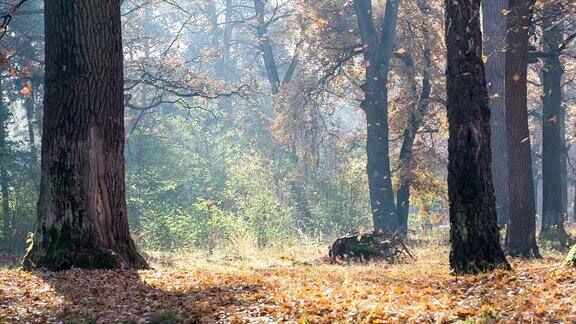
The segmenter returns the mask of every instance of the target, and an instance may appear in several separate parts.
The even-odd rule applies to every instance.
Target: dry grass
[[[515,270],[468,277],[456,277],[449,274],[447,260],[448,248],[433,242],[413,243],[418,262],[390,265],[381,263],[340,265],[332,265],[322,261],[328,247],[312,247],[265,253],[254,251],[229,255],[223,253],[210,256],[149,253],[156,269],[147,271],[89,271],[75,270],[59,273],[26,272],[17,270],[0,270],[0,322],[55,322],[70,321],[166,323],[181,322],[332,322],[382,322],[399,321],[422,322],[490,321],[523,322],[576,321],[576,270],[560,266],[561,254],[547,254],[548,258],[536,261],[511,260]]]

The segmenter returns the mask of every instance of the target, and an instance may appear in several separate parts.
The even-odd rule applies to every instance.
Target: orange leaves
[[[171,268],[156,266],[156,270],[134,272],[122,270],[112,271],[89,271],[75,270],[59,273],[31,273],[14,270],[0,270],[0,318],[15,322],[73,322],[92,319],[98,322],[118,322],[129,320],[144,322],[160,318],[171,318],[175,321],[244,323],[249,322],[288,322],[311,323],[348,322],[388,323],[393,322],[515,322],[576,322],[576,308],[572,299],[576,291],[576,269],[558,267],[554,260],[525,262],[512,260],[515,272],[497,271],[476,276],[455,277],[448,274],[447,251],[438,246],[423,250],[415,250],[420,261],[409,264],[390,265],[381,263],[362,265],[330,265],[317,261],[312,263],[276,258],[268,263],[261,260],[250,262],[239,260],[230,261],[181,258],[180,263],[171,263]]]

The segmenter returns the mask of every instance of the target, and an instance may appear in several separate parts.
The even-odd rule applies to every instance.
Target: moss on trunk
[[[568,266],[572,267],[576,267],[576,245],[574,245],[569,252],[564,262],[565,265]]]
[[[23,265],[25,269],[46,269],[54,271],[68,270],[72,268],[93,269],[112,269],[121,267],[125,263],[113,250],[104,248],[96,244],[97,240],[86,238],[82,238],[74,237],[72,230],[66,224],[59,230],[53,227],[48,230],[43,231],[45,235],[44,239],[39,240],[32,238],[27,256],[25,257]]]

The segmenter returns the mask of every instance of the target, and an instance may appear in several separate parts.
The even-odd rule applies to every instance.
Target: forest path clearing
[[[274,322],[279,321],[308,322],[371,322],[403,320],[422,322],[449,322],[470,319],[494,319],[512,322],[532,322],[562,320],[569,322],[576,322],[576,270],[561,267],[558,257],[537,261],[512,260],[514,270],[510,272],[499,271],[489,274],[466,277],[451,276],[448,272],[446,248],[415,249],[419,261],[400,265],[390,265],[375,263],[367,265],[332,265],[321,262],[305,262],[286,257],[258,262],[225,259],[199,259],[178,257],[162,267],[157,261],[155,270],[133,272],[127,271],[92,271],[74,270],[57,273],[27,272],[10,269],[0,270],[0,323],[27,322],[92,321],[106,323],[122,321],[148,323],[199,322]]]

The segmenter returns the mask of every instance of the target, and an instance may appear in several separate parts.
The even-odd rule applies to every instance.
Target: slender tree
[[[562,246],[567,245],[567,234],[564,228],[564,219],[566,215],[566,210],[564,204],[564,194],[563,187],[565,183],[563,163],[565,163],[564,155],[565,142],[562,122],[564,113],[562,107],[562,78],[564,69],[558,53],[564,39],[564,23],[562,19],[562,9],[553,2],[546,2],[544,10],[542,24],[543,30],[544,52],[549,54],[543,58],[542,76],[543,92],[542,100],[543,106],[542,169],[543,192],[542,211],[542,223],[541,238],[557,242]]]
[[[399,161],[401,167],[400,182],[396,194],[397,200],[397,215],[400,233],[406,236],[408,231],[408,221],[410,202],[410,189],[411,183],[409,173],[412,160],[412,152],[417,133],[421,126],[424,116],[427,112],[431,90],[431,80],[430,76],[431,62],[431,50],[426,46],[423,51],[423,58],[424,64],[423,69],[421,93],[415,105],[412,109],[407,127],[404,129],[402,145],[400,150]],[[407,53],[403,57],[404,63],[408,72],[413,94],[416,92],[416,79],[414,71],[414,63],[411,55]]]
[[[400,0],[387,0],[385,12],[381,25],[380,36],[378,36],[374,22],[372,4],[370,0],[355,0],[354,4],[360,35],[363,45],[365,72],[365,82],[362,89],[365,95],[361,106],[366,114],[367,128],[367,168],[371,205],[375,229],[391,232],[400,232],[400,225],[397,216],[391,177],[389,147],[388,104],[388,75],[390,67],[390,60],[393,51],[398,15],[398,8]]]
[[[10,192],[8,187],[10,182],[7,165],[9,160],[8,133],[7,128],[7,124],[10,117],[10,112],[3,100],[3,79],[0,75],[0,186],[0,190],[2,201],[2,224],[3,226],[2,231],[5,236],[8,233],[12,224],[10,202]]]
[[[120,0],[49,0],[44,3],[46,35],[45,106],[41,164],[41,189],[38,207],[38,223],[31,248],[24,260],[25,268],[46,268],[52,270],[61,270],[76,267],[89,269],[126,267],[139,268],[148,267],[145,261],[137,252],[128,227],[124,178],[124,155],[123,62],[120,11]]]
[[[450,264],[453,271],[458,274],[474,273],[488,271],[498,268],[508,269],[509,265],[501,248],[497,223],[496,207],[491,173],[490,124],[489,100],[486,86],[484,65],[482,59],[482,38],[479,19],[480,0],[468,0],[460,1],[446,0],[447,90],[448,100],[447,104],[449,128],[449,155],[448,178],[450,210],[450,237],[451,243]]]
[[[528,60],[529,28],[531,20],[533,2],[528,0],[509,0],[506,45],[506,65],[505,69],[506,81],[505,89],[506,117],[506,127],[508,150],[508,157],[509,220],[506,235],[506,247],[509,253],[514,256],[531,257],[540,257],[536,240],[536,213],[533,178],[531,162],[531,144],[528,123],[527,96],[527,72]]]
[[[507,160],[508,154],[506,138],[505,109],[505,68],[506,18],[505,13],[508,6],[507,0],[483,0],[482,5],[484,57],[486,58],[486,75],[489,97],[490,97],[491,123],[492,172],[498,218],[498,224],[502,226],[506,225],[508,218],[509,201],[508,194],[508,171]]]
[[[265,18],[266,3],[262,0],[254,0],[254,6],[257,22],[256,29],[256,33],[258,37],[259,47],[264,63],[264,67],[272,95],[279,95],[281,86],[291,83],[296,69],[299,64],[298,49],[297,50],[282,78],[281,79],[279,66],[275,57],[268,29],[268,24]],[[308,194],[305,187],[298,178],[290,181],[289,186],[292,197],[296,203],[295,209],[299,215],[299,221],[303,224],[308,224],[312,219],[312,214],[308,199]],[[296,151],[295,143],[291,143],[290,147],[286,153],[290,161],[298,168],[302,167],[301,162],[298,158]],[[277,146],[277,151],[284,151],[282,147]]]

